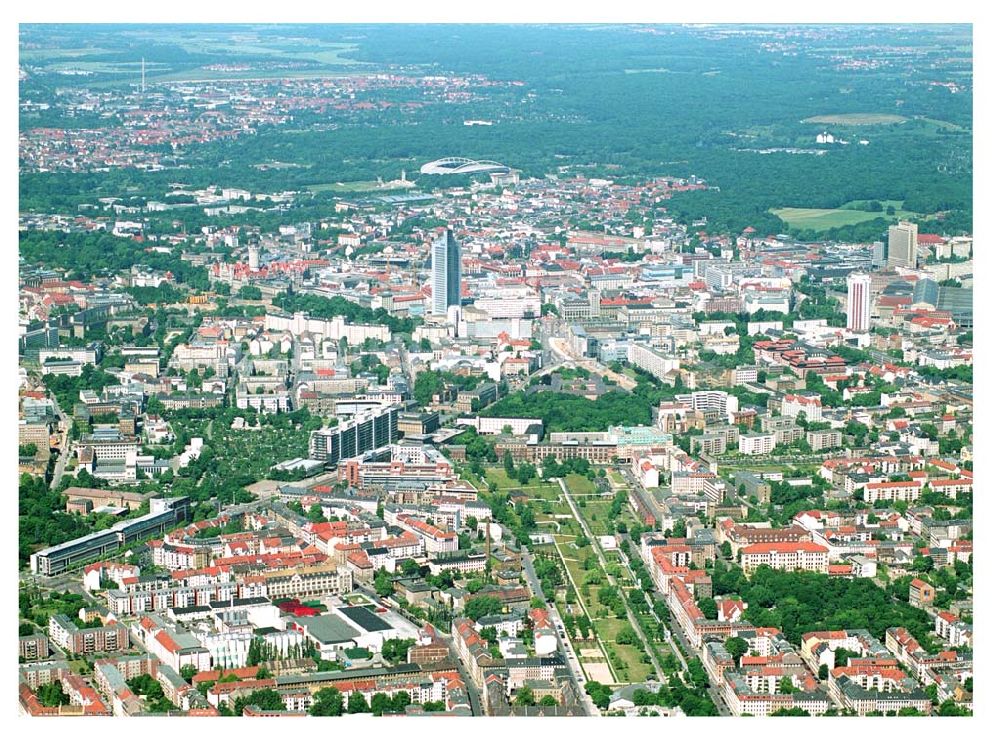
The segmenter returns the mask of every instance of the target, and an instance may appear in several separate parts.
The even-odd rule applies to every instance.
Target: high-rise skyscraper
[[[447,315],[450,307],[460,305],[461,261],[459,246],[450,229],[446,229],[436,238],[431,247],[432,257],[432,315]]]
[[[902,221],[898,224],[888,228],[888,255],[887,264],[890,268],[899,266],[911,268],[915,268],[917,264],[917,244],[918,228],[916,224]]]
[[[868,333],[870,329],[871,299],[871,279],[868,274],[860,273],[851,273],[847,280],[848,299],[847,306],[847,329],[856,333]]]
[[[872,265],[875,270],[879,269],[886,266],[888,245],[888,232],[884,232],[879,240],[873,243],[871,248],[872,254]]]

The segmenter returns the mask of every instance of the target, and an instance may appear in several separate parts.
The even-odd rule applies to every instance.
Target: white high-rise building
[[[250,269],[255,271],[259,269],[259,261],[260,251],[258,246],[254,245],[250,245],[248,248],[248,261]]]
[[[847,280],[848,297],[847,306],[847,328],[854,333],[868,333],[870,329],[871,301],[871,279],[869,275],[864,273],[851,273]]]
[[[461,257],[458,242],[448,228],[437,237],[431,246],[432,266],[431,274],[432,284],[432,315],[448,315],[450,307],[461,305]]]
[[[888,251],[887,264],[890,268],[899,266],[910,268],[915,268],[917,264],[917,254],[918,228],[916,224],[905,221],[902,221],[896,225],[888,227]]]

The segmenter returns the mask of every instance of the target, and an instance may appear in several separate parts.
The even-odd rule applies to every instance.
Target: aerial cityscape
[[[100,25],[19,25],[18,422],[18,703],[21,716],[241,716],[818,717],[973,716],[973,432],[972,25]]]

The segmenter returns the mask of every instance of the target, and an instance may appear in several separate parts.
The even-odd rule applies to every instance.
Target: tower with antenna
[[[146,92],[145,77],[145,61],[144,56],[141,60],[141,82],[140,89],[143,94]]]
[[[490,583],[491,568],[490,564],[491,556],[491,524],[492,516],[486,522],[485,542],[486,562],[485,561],[484,579],[486,583]]]

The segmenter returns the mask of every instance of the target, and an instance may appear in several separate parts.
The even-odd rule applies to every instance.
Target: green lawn
[[[307,186],[307,189],[315,193],[328,192],[356,192],[371,191],[383,189],[381,185],[376,181],[358,181],[354,182],[347,182],[325,183]]]
[[[519,491],[533,498],[542,498],[553,501],[558,500],[561,493],[560,489],[556,483],[545,482],[533,477],[527,484],[523,485],[517,480],[509,477],[501,466],[487,468],[485,474],[486,484],[495,483],[499,491],[508,492]]]
[[[960,125],[946,121],[929,118],[919,117],[914,119],[934,127],[939,127],[949,131],[962,131],[966,130]]]
[[[579,500],[577,504],[581,514],[595,536],[612,535],[616,532],[616,527],[609,522],[608,515],[613,499],[609,498],[588,498],[584,507],[579,507]],[[629,527],[637,522],[630,505],[626,503],[622,507],[619,519]]]
[[[616,644],[615,640],[619,632],[626,627],[631,628],[627,621],[623,621],[615,618],[606,618],[596,622],[597,629],[609,652],[616,653],[624,666],[624,670],[615,670],[619,678],[630,683],[641,682],[654,670],[653,666],[642,661],[643,653],[641,649],[631,645]]]
[[[921,214],[898,210],[891,217],[882,212],[872,212],[851,209],[843,207],[833,209],[813,208],[800,208],[786,207],[770,209],[770,212],[777,216],[788,225],[795,228],[822,231],[833,228],[853,225],[878,218],[897,219],[908,219],[917,218]]]
[[[601,573],[601,585],[584,585],[588,573],[582,566],[583,560],[588,556],[597,557],[591,545],[579,550],[575,545],[575,539],[580,530],[574,523],[571,532],[556,536],[557,546],[565,558],[568,575],[576,585],[582,597],[582,602],[590,616],[601,639],[609,653],[613,652],[617,654],[622,663],[622,668],[612,668],[615,675],[621,682],[635,682],[644,680],[652,667],[642,662],[642,650],[630,645],[619,645],[614,641],[620,631],[629,626],[627,619],[619,619],[609,612],[602,618],[597,618],[597,614],[608,610],[598,603],[596,594],[598,589],[606,583],[603,572],[599,569],[589,570]]]
[[[566,486],[572,495],[589,495],[596,492],[596,488],[593,482],[581,475],[575,474],[570,474],[565,478]]]
[[[815,116],[805,119],[805,123],[818,123],[833,126],[877,125],[894,124],[905,122],[907,118],[896,114],[874,113],[847,113],[845,114],[832,114]]]
[[[517,481],[508,477],[502,467],[492,467],[486,469],[485,478],[487,484],[491,483],[495,483],[500,491],[515,487],[522,488]]]

